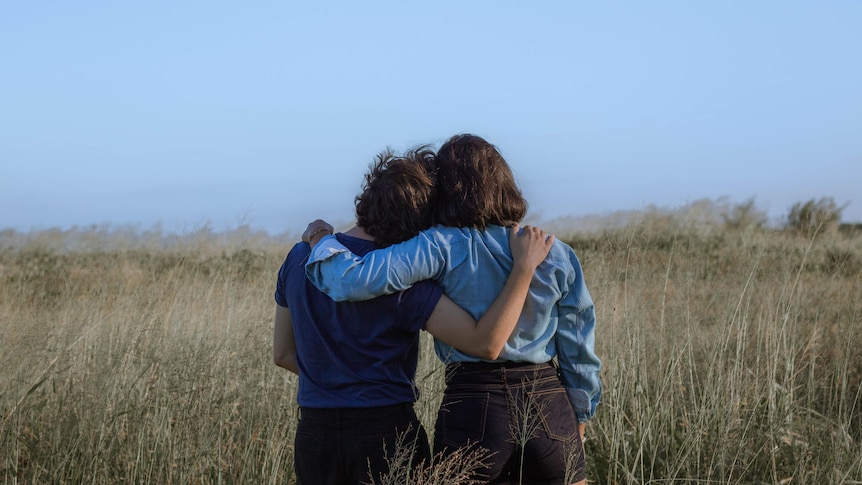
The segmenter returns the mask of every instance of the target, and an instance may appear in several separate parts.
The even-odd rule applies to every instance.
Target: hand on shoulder
[[[510,229],[509,241],[510,247],[515,265],[522,265],[532,271],[545,259],[554,243],[556,237],[552,234],[549,234],[540,228],[528,225],[519,231],[519,226],[517,223]]]
[[[320,219],[318,219],[308,224],[308,225],[302,236],[302,241],[308,243],[313,246],[323,237],[326,235],[335,233],[332,225]]]

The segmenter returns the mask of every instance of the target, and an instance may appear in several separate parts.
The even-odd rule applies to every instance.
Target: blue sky
[[[862,222],[862,5],[860,1],[568,2],[292,2],[44,1],[0,3],[0,227],[24,230],[107,224],[187,230],[209,221],[218,228],[247,224],[270,232],[299,231],[315,216],[342,223],[352,221],[354,198],[373,155],[388,146],[401,150],[423,142],[438,145],[455,133],[475,132],[498,146],[511,165],[530,203],[530,215],[537,219],[598,214],[656,206],[673,208],[704,198],[751,199],[775,218],[785,214],[794,202],[827,196],[846,206],[843,219]]]

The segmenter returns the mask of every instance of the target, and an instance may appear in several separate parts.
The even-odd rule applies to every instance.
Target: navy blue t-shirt
[[[415,401],[419,396],[414,382],[419,350],[419,334],[442,295],[442,287],[431,281],[420,282],[407,291],[360,302],[336,302],[315,288],[306,278],[304,265],[310,252],[308,243],[297,243],[289,253],[280,270],[275,297],[277,304],[289,308],[293,323],[299,369],[298,402],[300,406],[319,408],[349,408],[383,406]],[[356,254],[362,255],[378,247],[372,242],[338,233],[338,240]]]

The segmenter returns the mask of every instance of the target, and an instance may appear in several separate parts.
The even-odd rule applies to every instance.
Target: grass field
[[[275,276],[290,241],[214,234],[165,242],[117,243],[109,233],[73,238],[61,232],[15,242],[8,232],[0,236],[0,472],[4,483],[290,483],[292,479],[292,440],[296,424],[295,377],[272,364],[271,338]],[[588,478],[595,483],[862,483],[862,237],[828,233],[810,239],[767,230],[725,231],[659,230],[641,224],[601,234],[564,237],[578,252],[598,311],[597,350],[603,361],[604,398],[596,418],[587,428]],[[424,393],[416,408],[430,431],[442,391],[442,371],[426,339],[417,379]]]

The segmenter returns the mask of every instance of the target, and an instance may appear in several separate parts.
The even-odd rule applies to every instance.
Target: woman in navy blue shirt
[[[516,264],[498,299],[478,322],[442,294],[442,288],[432,281],[422,282],[405,291],[358,303],[336,303],[307,281],[304,266],[311,248],[303,242],[292,248],[280,270],[275,297],[277,303],[274,330],[275,363],[300,375],[297,401],[301,407],[295,445],[295,469],[300,483],[357,483],[375,480],[387,471],[386,456],[393,456],[396,443],[413,444],[413,464],[431,460],[427,436],[412,408],[418,394],[414,381],[418,354],[419,332],[422,328],[465,352],[493,359],[500,352],[520,313],[536,266],[542,261],[554,240],[540,230],[527,227],[521,237],[513,236],[510,241]],[[381,156],[366,178],[365,190],[357,199],[357,226],[334,237],[352,251],[360,255],[414,235],[428,223],[433,184],[426,165],[433,152],[419,148],[402,157]]]

